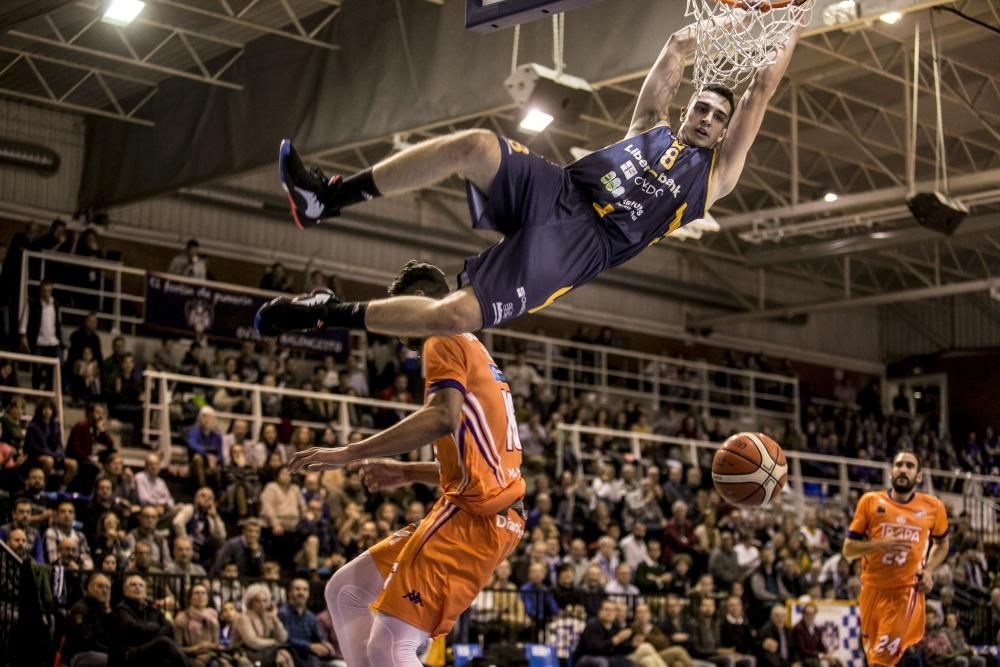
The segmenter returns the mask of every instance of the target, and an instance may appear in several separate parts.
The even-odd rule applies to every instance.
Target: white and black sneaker
[[[315,290],[311,293],[298,295],[294,297],[280,296],[265,304],[257,311],[254,322],[254,328],[261,336],[274,336],[281,333],[296,332],[318,332],[326,329],[327,304],[342,302],[333,292],[326,290]]]
[[[328,207],[325,203],[341,186],[342,180],[339,175],[329,178],[317,167],[307,169],[289,139],[281,141],[278,164],[280,181],[289,201],[293,218],[297,226],[302,229],[316,225],[324,218],[337,217],[341,210]]]

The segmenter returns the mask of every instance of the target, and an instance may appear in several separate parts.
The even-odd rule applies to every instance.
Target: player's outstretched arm
[[[695,51],[698,23],[692,23],[673,33],[668,39],[642,85],[626,138],[636,135],[669,120],[669,106],[677,92],[682,79],[686,59]],[[713,21],[700,29],[710,32],[727,30],[732,21],[742,21],[745,14],[742,10],[735,10],[730,18],[717,22]]]
[[[738,103],[722,144],[712,179],[706,209],[716,201],[730,193],[735,187],[743,170],[748,153],[759,131],[768,105],[786,71],[801,33],[801,28],[791,31],[787,41],[776,56],[775,62],[758,70]]]
[[[341,468],[353,461],[369,458],[387,457],[409,452],[455,430],[460,422],[463,396],[459,389],[445,388],[433,393],[422,408],[388,429],[354,444],[336,448],[312,448],[295,454],[288,463],[290,472],[334,470]]]

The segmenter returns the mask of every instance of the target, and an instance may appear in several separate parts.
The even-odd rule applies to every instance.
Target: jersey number
[[[889,656],[894,656],[899,649],[901,642],[901,638],[897,637],[890,643],[888,635],[883,634],[879,637],[873,652],[876,654],[886,651]]]
[[[882,564],[889,565],[903,566],[907,561],[910,555],[909,551],[897,553],[888,552],[883,555],[882,560]]]
[[[511,392],[501,388],[501,392],[507,413],[506,451],[522,451],[522,446],[519,437],[512,396]]]

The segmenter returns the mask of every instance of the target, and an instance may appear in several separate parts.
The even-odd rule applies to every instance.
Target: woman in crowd
[[[265,584],[253,584],[247,588],[243,598],[244,612],[234,623],[233,646],[244,650],[251,661],[264,667],[294,667],[294,661],[288,650],[283,647],[288,639],[288,635],[278,616],[277,607],[273,604],[270,592]]]
[[[225,657],[218,654],[222,647],[219,643],[219,623],[216,611],[209,606],[209,592],[205,585],[197,583],[189,588],[187,606],[176,615],[173,622],[175,640],[189,660],[193,667],[207,667],[214,661],[221,667],[229,667],[232,663]]]
[[[117,514],[109,511],[102,514],[98,521],[92,547],[95,563],[103,563],[105,556],[110,555],[114,557],[117,564],[128,563],[134,546],[120,525],[120,520]]]

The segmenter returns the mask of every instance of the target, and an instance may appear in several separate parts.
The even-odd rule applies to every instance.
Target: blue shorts
[[[591,199],[573,183],[563,168],[531,153],[516,141],[499,137],[502,163],[486,198],[473,186],[467,185],[474,228],[499,231],[505,238],[478,255],[467,259],[458,286],[472,286],[480,304],[484,328],[499,326],[528,313],[537,312],[571,290],[592,280],[608,267],[609,243]]]

